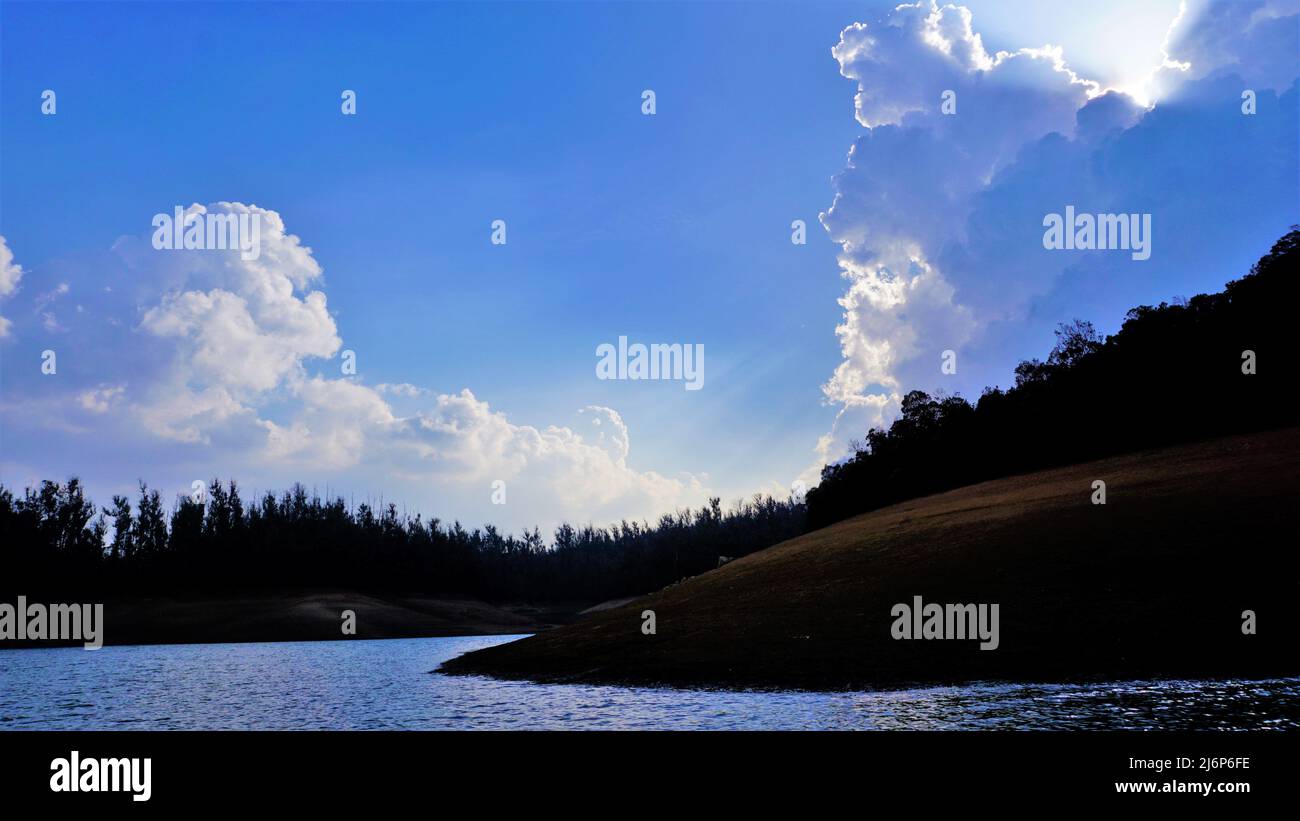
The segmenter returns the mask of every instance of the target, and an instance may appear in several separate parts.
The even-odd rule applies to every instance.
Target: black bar
[[[192,808],[333,807],[339,801],[408,800],[446,809],[454,796],[476,796],[475,802],[495,810],[507,804],[538,811],[590,806],[597,792],[617,787],[629,806],[679,808],[694,795],[742,804],[777,798],[819,800],[854,795],[859,799],[958,797],[970,806],[1094,805],[1152,807],[1198,805],[1219,810],[1256,800],[1283,801],[1295,794],[1296,737],[1289,733],[1062,733],[1058,732],[738,733],[133,732],[0,732],[0,779],[7,808],[19,797],[50,807]],[[149,801],[134,801],[129,793],[52,792],[51,762],[74,751],[85,758],[150,758]],[[1231,786],[1236,792],[1159,792],[1173,782]],[[1156,794],[1121,793],[1117,784],[1153,784]],[[1171,762],[1170,769],[1134,768],[1131,759]],[[1224,765],[1211,770],[1200,768],[1211,759]]]

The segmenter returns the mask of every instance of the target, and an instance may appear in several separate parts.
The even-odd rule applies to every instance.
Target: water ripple
[[[77,648],[0,651],[0,729],[948,729],[1300,729],[1300,678],[1256,681],[1136,681],[1093,684],[977,684],[881,692],[833,693],[709,691],[507,682],[478,677],[450,677],[427,672],[448,658],[517,637],[461,637],[399,640],[108,647],[91,653]]]

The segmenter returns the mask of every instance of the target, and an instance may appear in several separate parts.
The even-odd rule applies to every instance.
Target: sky
[[[507,529],[650,518],[682,506],[815,484],[820,467],[895,414],[902,394],[914,388],[977,397],[984,386],[1010,384],[1016,361],[1047,353],[1056,323],[1079,317],[1113,333],[1129,307],[1215,290],[1246,271],[1297,215],[1297,1],[1060,3],[970,0],[960,7],[885,3],[246,3],[0,3],[0,482],[10,489],[78,474],[99,504],[145,480],[171,497],[212,476],[239,479],[246,497],[293,483],[475,526],[489,521]],[[1042,219],[1073,204],[1081,212],[1150,214],[1151,258],[1136,261],[1124,250],[1045,250]],[[154,248],[153,219],[176,209],[259,217],[262,254]],[[598,347],[619,341],[704,346],[703,381],[598,379]],[[343,114],[342,91],[355,91],[355,114]],[[806,244],[792,243],[793,221],[806,224]],[[505,222],[505,244],[493,243],[493,221]]]

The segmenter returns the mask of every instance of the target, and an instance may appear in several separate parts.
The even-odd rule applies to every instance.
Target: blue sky
[[[2,7],[0,232],[12,257],[2,299],[0,479],[8,486],[79,473],[102,502],[144,477],[174,495],[196,478],[233,475],[256,490],[298,481],[467,522],[520,526],[647,516],[708,497],[782,491],[892,413],[900,388],[942,388],[976,396],[983,385],[1008,382],[1015,362],[1049,348],[1055,322],[1081,315],[1112,331],[1130,305],[1216,288],[1246,267],[1296,217],[1294,60],[1279,55],[1295,38],[1292,4],[1264,4],[1245,19],[1193,2],[1184,19],[1186,68],[1156,73],[1177,2],[1090,4],[1043,13],[1043,3],[970,3],[970,32],[955,13],[928,25],[960,44],[977,32],[987,54],[1058,44],[1065,64],[1027,54],[991,67],[935,54],[916,15],[885,21],[894,3],[731,4],[8,4]],[[298,272],[212,268],[149,249],[150,219],[175,207],[224,201],[275,211],[311,257]],[[1151,264],[1117,264],[1113,255],[1045,256],[1036,244],[1042,213],[1088,195],[1116,210],[1148,211],[1187,242],[1161,241]],[[598,381],[594,348],[618,338],[705,345],[706,387],[696,392],[670,381]],[[831,54],[845,28],[861,21],[879,51]],[[1261,110],[1239,138],[1241,82],[1259,86]],[[1197,175],[1151,154],[1224,160],[1220,172]],[[895,276],[914,285],[887,309],[867,298]],[[935,120],[938,90],[957,88],[959,125]],[[1115,134],[1075,134],[1077,111],[1088,106]],[[284,301],[257,303],[257,288],[307,277]],[[965,363],[953,380],[938,375],[934,355],[952,347]],[[1113,111],[1090,100],[1110,86],[1136,95]],[[864,86],[898,117],[853,106]],[[197,304],[219,290],[253,306]],[[357,116],[340,114],[341,90],[357,91]],[[808,244],[790,243],[791,220],[807,221]],[[57,91],[57,114],[40,114],[41,90]],[[340,375],[341,351],[356,351],[358,374]],[[507,481],[508,503],[492,505],[489,483]],[[40,373],[41,351],[58,353],[58,374]],[[507,221],[507,244],[489,242],[492,220]],[[656,91],[656,114],[641,114],[641,90]],[[308,308],[308,292],[323,294],[324,311]]]

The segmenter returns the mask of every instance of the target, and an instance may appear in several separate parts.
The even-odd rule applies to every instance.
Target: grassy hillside
[[[1296,514],[1300,504],[1300,429],[1284,429],[1140,453],[983,483],[883,508],[791,540],[566,627],[460,657],[444,665],[443,672],[568,681],[834,689],[980,679],[1075,679],[1102,676],[1252,676],[1300,673]],[[982,652],[975,641],[911,641],[891,639],[891,606],[919,595],[928,603],[999,603],[1000,647]],[[1258,633],[1242,635],[1243,610],[1255,610]],[[1106,481],[1107,504],[1091,503],[1093,481]],[[643,635],[641,613],[655,610],[657,634]]]

